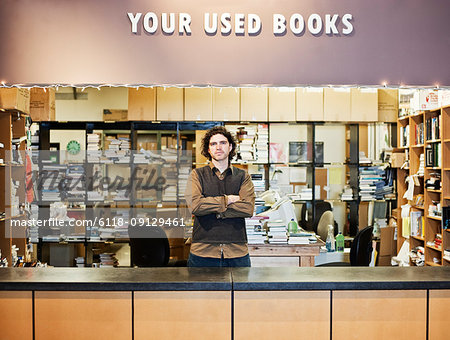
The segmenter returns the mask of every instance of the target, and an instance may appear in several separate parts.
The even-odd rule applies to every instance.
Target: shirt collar
[[[214,165],[211,160],[209,163],[209,166],[214,173],[216,170],[219,171]],[[224,172],[224,173],[230,169],[232,175],[233,173],[234,175],[234,166],[232,166],[229,162],[229,166]]]

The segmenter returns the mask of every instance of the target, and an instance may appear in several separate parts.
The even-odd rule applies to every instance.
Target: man
[[[186,195],[186,199],[190,210],[194,217],[194,222],[191,249],[188,263],[189,267],[250,267],[250,258],[248,252],[246,231],[244,218],[253,216],[255,200],[254,186],[248,173],[241,169],[231,166],[230,161],[234,156],[236,151],[236,143],[231,133],[221,126],[217,126],[207,131],[202,141],[201,153],[210,160],[210,164],[201,168],[194,169],[191,174]]]

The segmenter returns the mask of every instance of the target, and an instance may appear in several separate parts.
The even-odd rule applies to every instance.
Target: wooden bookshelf
[[[27,245],[26,234],[18,229],[13,230],[11,226],[11,220],[24,218],[25,216],[21,209],[25,203],[26,192],[25,183],[25,159],[26,139],[16,143],[17,139],[26,136],[26,119],[27,115],[16,110],[2,110],[0,113],[0,143],[4,146],[0,148],[0,157],[3,161],[0,171],[0,212],[5,213],[4,217],[0,219],[0,243],[1,257],[7,259],[9,267],[13,265],[11,253],[13,244],[19,248],[18,255],[25,258]],[[19,202],[13,202],[11,198],[12,193],[11,182],[13,180],[20,184],[16,191],[16,196]],[[14,155],[20,155],[20,160],[21,164],[17,164]]]
[[[398,170],[397,182],[398,200],[398,206],[409,203],[415,211],[423,211],[424,219],[423,218],[424,237],[416,236],[410,236],[410,249],[423,244],[425,251],[425,264],[431,266],[450,265],[449,259],[444,259],[443,254],[445,250],[450,248],[450,232],[442,229],[442,217],[430,214],[430,206],[440,203],[441,207],[448,206],[450,198],[450,154],[450,105],[435,110],[423,111],[407,117],[398,118],[398,133],[401,149],[408,151],[410,170]],[[425,197],[423,207],[416,206],[414,202],[403,199],[400,193],[404,193],[408,187],[404,180],[407,176],[417,174],[420,163],[420,155],[424,153],[425,162],[424,167],[424,177],[419,177],[420,185],[414,187],[414,197],[420,193]],[[428,179],[435,175],[440,176],[441,188],[425,188]],[[437,234],[442,235],[442,246],[427,245],[427,242],[433,242]],[[427,163],[426,156],[430,153],[429,149],[432,149],[432,161]],[[407,138],[403,138],[405,133],[409,133],[409,144],[404,145]],[[418,133],[423,127],[423,138],[418,138]],[[401,240],[401,220],[399,220],[399,235]],[[438,258],[440,263],[434,263],[433,258]]]

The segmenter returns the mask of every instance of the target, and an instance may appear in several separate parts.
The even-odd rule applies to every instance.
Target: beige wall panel
[[[166,88],[158,87],[157,90],[157,120],[162,121],[182,121],[184,118],[184,88],[174,88],[170,87]]]
[[[244,292],[236,291],[234,295],[234,328],[235,334],[234,339],[239,340],[256,339],[260,340],[267,339],[329,339],[330,335],[330,291],[260,291]]]
[[[444,340],[449,338],[449,324],[448,309],[450,305],[450,290],[430,290],[429,295],[429,339],[436,340]]]
[[[388,291],[384,290],[376,291],[364,291],[333,291],[332,304],[333,308],[332,315],[332,336],[333,340],[365,339],[365,340],[376,339],[393,339],[397,340],[426,339],[426,307],[427,302],[425,290],[397,291]]]
[[[350,120],[353,122],[376,122],[378,119],[378,94],[377,89],[369,89],[351,88],[351,113]]]
[[[296,97],[295,88],[269,88],[269,121],[284,121],[289,122],[296,121],[296,117],[295,106]]]
[[[322,88],[297,88],[296,91],[297,100],[296,101],[296,121],[324,121],[324,92]]]
[[[135,292],[134,299],[134,339],[139,340],[143,339],[147,340],[154,339],[162,340],[166,339],[221,340],[231,340],[231,292],[227,291],[222,292],[212,291],[172,291],[170,292]]]
[[[31,340],[33,338],[32,321],[32,292],[24,291],[0,291],[0,339],[27,339]]]
[[[324,88],[324,121],[350,121],[351,103],[350,89],[340,89]]]
[[[48,340],[55,339],[74,340],[87,339],[110,340],[114,339],[121,340],[131,339],[132,335],[132,300],[131,292],[39,292],[35,292],[35,326],[36,340]]]
[[[240,121],[240,88],[213,88],[213,121]]]
[[[264,122],[268,120],[268,88],[241,88],[241,121],[259,121]]]
[[[212,121],[212,88],[185,88],[185,120],[190,121]]]
[[[149,121],[156,120],[156,88],[141,88],[137,89],[133,88],[128,88],[128,120],[145,121]]]

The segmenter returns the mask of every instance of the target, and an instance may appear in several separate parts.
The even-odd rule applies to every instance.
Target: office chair
[[[333,213],[329,210],[323,213],[318,223],[316,231],[316,234],[325,242],[328,235],[328,228],[329,224],[334,226],[334,218]]]
[[[317,266],[328,266],[332,267],[343,266],[369,266],[371,260],[373,247],[372,246],[373,226],[368,226],[358,232],[353,241],[350,252],[350,263],[346,262],[334,262],[322,264]]]
[[[132,265],[140,267],[162,267],[168,265],[170,254],[170,248],[167,236],[163,229],[159,227],[153,227],[144,230],[144,231],[129,227],[131,257]]]
[[[332,207],[330,203],[325,201],[315,202],[315,216],[314,220],[306,220],[307,208],[307,204],[303,204],[302,207],[300,219],[299,224],[304,230],[314,231],[316,234],[321,235],[318,233],[318,229],[319,223],[323,229],[323,224],[327,223],[326,224],[326,229],[325,238],[321,237],[325,242],[328,231],[328,225],[330,224],[334,226],[334,234],[336,237],[338,230],[337,223],[334,222],[332,211]],[[331,221],[329,220],[331,216]],[[326,212],[330,212],[326,214]]]

